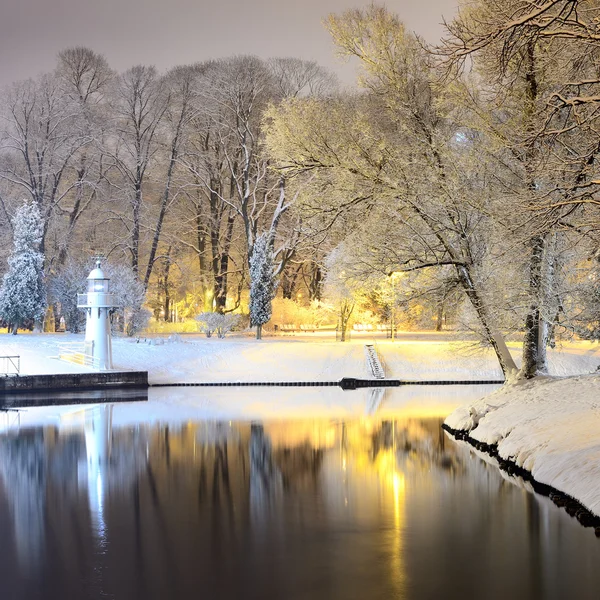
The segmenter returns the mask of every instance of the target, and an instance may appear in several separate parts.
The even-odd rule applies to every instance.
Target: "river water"
[[[141,403],[55,407],[1,415],[0,455],[0,599],[74,599],[359,599],[597,599],[600,595],[600,540],[546,498],[535,495],[479,458],[466,445],[453,442],[440,428],[444,415],[454,406],[491,390],[461,387],[387,392],[249,390],[162,392]]]

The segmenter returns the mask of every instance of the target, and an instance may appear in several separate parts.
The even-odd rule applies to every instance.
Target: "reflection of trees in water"
[[[464,471],[464,466],[461,459],[456,452],[456,446],[450,443],[441,427],[443,419],[411,419],[388,421],[382,421],[379,427],[371,432],[373,461],[381,451],[392,449],[401,463],[409,462],[412,468],[427,470],[433,465],[445,470],[455,473]]]
[[[110,420],[103,421],[109,430],[93,419],[67,425],[69,429],[50,428],[34,430],[0,440],[0,467],[24,549],[23,558],[30,562],[35,553],[59,570],[65,566],[53,564],[50,548],[61,548],[56,555],[65,557],[78,581],[95,580],[105,591],[124,584],[115,580],[124,571],[131,572],[131,589],[119,589],[122,597],[171,597],[182,591],[181,573],[202,573],[204,578],[216,578],[237,557],[249,554],[255,546],[257,532],[282,532],[295,521],[339,518],[339,489],[345,477],[354,477],[356,495],[365,499],[360,510],[378,520],[381,506],[395,513],[402,524],[404,482],[389,470],[403,470],[409,462],[413,471],[424,473],[432,464],[455,473],[462,463],[440,428],[440,420],[399,419],[383,421],[373,418],[340,422],[313,421],[259,424],[196,422],[180,424],[143,424],[113,428]],[[101,510],[110,552],[93,554],[93,496],[100,493],[97,510]],[[101,478],[90,477],[90,452],[94,432],[101,436],[108,453],[93,462]],[[355,470],[342,473],[342,457]],[[83,597],[75,589],[63,597]],[[268,543],[284,543],[281,535]],[[152,582],[148,589],[140,589],[143,582]],[[327,510],[314,510],[317,504]]]
[[[315,449],[306,441],[301,446],[290,448],[291,447],[278,448],[273,453],[273,461],[281,475],[282,479],[282,483],[284,491],[296,489],[306,486],[316,487],[319,475],[323,462],[324,450],[319,448]]]
[[[0,471],[7,494],[8,502],[13,515],[15,542],[21,565],[29,564],[34,571],[41,561],[44,542],[44,514],[46,502],[46,487],[47,465],[43,430],[28,430],[20,432],[18,436],[9,435],[3,436],[0,442]]]
[[[250,469],[250,501],[253,519],[268,518],[270,506],[274,501],[281,487],[281,477],[274,465],[270,440],[265,434],[263,424],[252,424],[249,447]]]
[[[19,569],[27,575],[22,579],[34,587],[35,577],[48,572],[47,555],[60,556],[68,564],[75,577],[82,572],[86,545],[85,530],[89,528],[88,513],[79,501],[80,497],[78,486],[78,462],[86,455],[82,436],[68,432],[61,435],[57,426],[32,429],[22,429],[0,437],[0,475],[3,481],[13,524],[14,540],[3,539],[3,552],[16,553]]]

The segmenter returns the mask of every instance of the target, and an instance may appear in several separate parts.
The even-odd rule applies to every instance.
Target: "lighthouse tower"
[[[90,360],[93,367],[102,370],[112,369],[112,353],[110,327],[109,312],[114,306],[112,296],[109,292],[109,278],[105,277],[100,267],[101,261],[97,259],[96,266],[90,273],[87,279],[87,294],[78,294],[78,308],[86,308],[85,356]]]

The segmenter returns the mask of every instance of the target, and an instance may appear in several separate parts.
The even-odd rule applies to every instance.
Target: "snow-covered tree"
[[[541,29],[559,30],[567,25],[560,16],[563,9],[569,14],[577,14],[576,2],[547,2],[535,3],[509,0],[499,3],[493,0],[478,0],[464,7],[448,27],[451,35],[444,40],[443,54],[448,58],[448,65],[461,68],[467,55],[475,72],[478,91],[468,90],[459,102],[477,115],[470,124],[488,139],[486,152],[495,159],[503,209],[496,214],[496,220],[508,225],[507,214],[512,221],[510,228],[521,238],[513,240],[524,250],[521,280],[522,297],[510,308],[520,312],[523,320],[523,352],[519,377],[530,378],[548,371],[546,348],[566,290],[561,289],[560,266],[565,260],[564,251],[568,244],[564,231],[583,232],[580,207],[573,201],[572,190],[586,188],[585,195],[591,194],[594,165],[600,152],[595,134],[580,136],[575,129],[582,129],[587,119],[577,107],[573,114],[564,110],[572,90],[563,84],[583,76],[591,83],[596,79],[596,66],[586,57],[593,47],[576,50],[567,35],[553,36],[540,35]],[[592,89],[579,87],[578,95],[593,95]]]
[[[365,284],[364,279],[362,282],[352,276],[352,274],[346,271],[346,266],[350,263],[346,263],[348,247],[343,243],[335,248],[326,259],[325,295],[334,304],[337,315],[337,339],[342,342],[347,341],[347,331],[356,305],[364,290],[361,289],[361,283]]]
[[[87,268],[89,264],[82,264],[80,260],[71,259],[56,272],[50,275],[48,283],[48,294],[50,303],[56,305],[56,318],[61,317],[65,319],[66,329],[72,333],[78,333],[85,328],[86,316],[84,311],[77,307],[77,295],[86,292],[86,279],[91,267]]]
[[[82,131],[81,125],[82,113],[76,102],[64,92],[62,82],[52,74],[44,74],[40,78],[15,83],[0,94],[0,185],[8,196],[24,193],[39,207],[43,222],[43,227],[39,248],[43,254],[51,254],[51,249],[45,247],[51,222],[60,223],[64,214],[70,214],[67,197],[74,186],[70,185],[69,170],[82,146],[91,142]]]
[[[5,273],[0,291],[0,317],[8,323],[8,330],[17,335],[17,329],[27,321],[42,319],[46,308],[46,293],[43,277],[44,255],[38,251],[43,235],[43,223],[38,207],[31,201],[26,201],[17,211],[12,223],[13,229],[14,245],[12,253],[8,260],[9,270]]]
[[[106,276],[110,278],[110,289],[116,308],[111,319],[113,332],[122,332],[129,336],[135,335],[147,327],[151,314],[149,310],[143,306],[146,299],[146,292],[143,284],[137,277],[132,267],[121,264],[113,264],[106,262],[102,267]]]
[[[127,240],[125,244],[130,256],[132,268],[137,275],[140,269],[140,246],[142,239],[142,228],[143,212],[147,205],[146,186],[151,166],[159,150],[159,126],[163,123],[169,96],[165,91],[165,86],[155,67],[138,65],[131,68],[121,75],[115,85],[116,97],[114,109],[118,142],[114,150],[110,152],[113,161],[126,186],[120,186],[124,193],[122,200],[128,202],[130,211],[127,218],[131,224],[127,228]]]
[[[485,341],[492,346],[504,373],[513,374],[518,370],[505,342],[500,324],[487,299],[482,259],[486,254],[486,230],[491,227],[486,186],[482,186],[481,171],[486,166],[475,153],[477,139],[464,130],[460,113],[454,113],[450,86],[439,84],[439,74],[421,42],[384,8],[371,5],[368,9],[352,11],[328,19],[328,27],[339,50],[344,54],[359,59],[362,71],[361,83],[367,90],[366,94],[334,97],[325,101],[297,99],[283,103],[271,115],[270,146],[287,178],[313,176],[312,186],[321,186],[323,192],[309,209],[322,216],[321,231],[333,231],[340,218],[346,220],[348,231],[359,230],[369,234],[377,219],[379,228],[387,234],[374,240],[389,267],[384,272],[452,268],[456,279],[477,316]],[[369,242],[363,247],[369,251],[375,246]]]
[[[256,326],[256,339],[262,339],[262,326],[270,320],[272,312],[272,301],[275,295],[276,285],[274,276],[273,253],[269,234],[263,233],[257,237],[250,262],[250,277],[251,281],[250,296],[250,314],[251,326]]]

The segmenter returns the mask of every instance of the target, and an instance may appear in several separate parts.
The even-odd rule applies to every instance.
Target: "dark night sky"
[[[0,86],[54,68],[56,54],[65,47],[83,45],[105,55],[111,66],[121,71],[135,64],[155,64],[161,71],[173,66],[237,54],[255,54],[262,57],[291,56],[315,60],[333,69],[347,82],[351,79],[349,67],[344,68],[334,56],[329,36],[321,22],[326,15],[368,4],[355,0],[0,0]],[[436,41],[442,33],[441,20],[453,16],[458,0],[389,0],[385,4],[393,12],[397,13],[407,26],[431,41]]]

